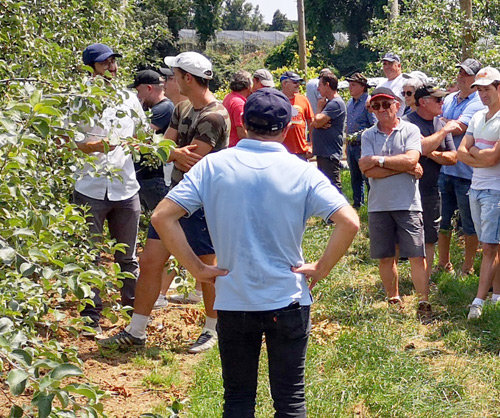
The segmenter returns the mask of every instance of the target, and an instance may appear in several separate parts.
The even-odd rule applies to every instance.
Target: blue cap
[[[273,88],[261,88],[249,96],[245,105],[243,116],[246,127],[250,130],[269,132],[273,132],[281,130],[285,128],[291,120],[292,108],[290,101],[282,92]]]
[[[389,52],[385,54],[381,61],[397,62],[400,63],[401,61],[399,56],[398,55],[391,52]]]
[[[286,80],[290,80],[296,82],[301,82],[305,81],[296,73],[291,71],[287,71],[280,77],[280,81]]]
[[[102,62],[112,56],[117,57],[122,57],[122,55],[113,51],[110,47],[104,44],[98,43],[90,45],[84,50],[82,55],[84,64],[86,65],[90,65],[96,62]]]

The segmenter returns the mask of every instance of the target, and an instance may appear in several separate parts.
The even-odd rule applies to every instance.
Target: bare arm
[[[79,149],[86,154],[90,154],[95,152],[99,152],[103,153],[112,150],[117,146],[108,144],[107,147],[107,151],[106,150],[105,141],[101,139],[102,140],[93,141],[84,143],[82,142],[78,142],[76,143],[78,148]]]
[[[417,166],[420,154],[417,150],[408,150],[406,153],[392,156],[385,156],[384,161],[384,169],[389,169],[393,171],[401,173],[414,171]],[[368,170],[378,167],[379,163],[379,158],[382,156],[373,155],[371,156],[366,156],[361,158],[358,163],[361,171],[366,174]]]
[[[470,154],[475,158],[477,163],[477,167],[490,167],[496,165],[500,162],[500,141],[497,141],[493,148],[484,149],[480,149],[474,146],[469,149]]]
[[[465,135],[461,142],[459,147],[457,151],[457,156],[458,160],[472,167],[474,167],[476,163],[476,159],[471,155],[470,150],[474,145],[475,141],[472,135]]]
[[[236,127],[236,131],[239,139],[242,139],[247,137],[247,131],[244,126],[240,126],[242,127]]]
[[[422,151],[422,155],[427,156],[433,151],[435,151],[446,137],[450,133],[451,133],[460,127],[459,122],[452,120],[454,121],[448,121],[440,130],[429,136],[423,137],[421,141]]]
[[[330,220],[335,223],[335,228],[329,240],[326,248],[323,254],[317,262],[305,264],[299,267],[293,267],[291,271],[304,274],[310,281],[310,290],[314,287],[319,280],[327,276],[332,269],[346,252],[351,244],[360,227],[359,218],[355,210],[350,206],[344,206],[331,215]]]
[[[432,151],[426,156],[441,165],[455,165],[457,162],[457,151]]]
[[[317,113],[314,120],[309,125],[313,128],[321,128],[328,124],[330,122],[331,118],[325,114],[323,113]]]
[[[228,274],[228,271],[220,269],[215,266],[211,266],[204,263],[197,257],[188,243],[184,232],[178,220],[187,213],[185,210],[174,202],[168,199],[163,199],[157,206],[151,218],[151,222],[161,239],[163,244],[190,273],[198,280],[209,283],[214,283],[217,276],[223,276]]]
[[[445,122],[447,123],[449,122],[453,122],[457,124],[451,132],[452,135],[454,136],[461,135],[465,133],[467,129],[467,125],[466,125],[463,123],[456,120],[449,120],[443,117],[444,118],[440,118]]]
[[[376,166],[364,171],[363,170],[363,174],[367,177],[372,178],[385,178],[393,175],[400,174],[400,172]]]

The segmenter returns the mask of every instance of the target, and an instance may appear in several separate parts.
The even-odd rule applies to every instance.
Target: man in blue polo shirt
[[[218,313],[218,334],[225,393],[224,417],[245,417],[254,415],[259,355],[262,342],[262,334],[266,334],[271,391],[277,416],[305,417],[304,365],[310,325],[309,308],[312,301],[309,289],[326,276],[349,247],[359,227],[359,219],[345,199],[315,167],[290,155],[283,145],[292,111],[291,104],[284,94],[274,89],[263,88],[249,96],[244,109],[244,123],[250,139],[243,139],[234,147],[206,157],[196,164],[158,206],[151,219],[164,244],[198,280],[215,283],[216,297],[214,307]],[[190,215],[203,205],[208,227],[217,256],[218,266],[205,265],[192,251],[177,220],[185,215]],[[300,241],[310,216],[319,216],[336,226],[323,255],[316,263],[304,264]]]
[[[469,274],[473,272],[473,264],[478,244],[478,241],[471,214],[468,194],[472,177],[472,168],[459,160],[456,165],[443,166],[439,180],[442,203],[442,216],[438,241],[439,259],[438,267],[448,272],[455,272],[450,259],[450,246],[452,227],[452,219],[454,212],[459,209],[461,224],[465,239],[465,247],[464,262],[462,266],[462,273]],[[457,84],[459,91],[446,97],[443,106],[443,120],[452,121],[456,126],[452,132],[455,148],[458,149],[473,115],[484,107],[474,87],[470,86],[474,83],[476,73],[481,69],[481,64],[474,59],[470,58],[457,65],[459,72],[457,76]]]

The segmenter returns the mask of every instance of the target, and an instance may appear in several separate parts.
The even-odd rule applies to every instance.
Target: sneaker
[[[122,348],[135,346],[136,347],[145,347],[146,338],[138,338],[133,336],[125,330],[123,330],[113,336],[103,339],[97,341],[98,345],[105,347],[118,347]]]
[[[429,302],[425,301],[420,301],[418,305],[417,316],[417,317],[422,324],[426,325],[432,322],[433,320],[433,315],[431,306]]]
[[[482,305],[474,304],[470,305],[469,306],[470,310],[469,311],[467,319],[470,320],[478,319],[481,317],[482,313]]]
[[[199,303],[202,299],[202,292],[200,291],[194,291],[196,292],[191,292],[186,296],[182,294],[177,294],[173,295],[169,298],[171,302],[180,303],[191,303],[195,304]]]
[[[198,338],[196,342],[189,348],[188,352],[194,354],[209,350],[210,348],[214,347],[217,342],[217,332],[209,329],[203,329],[201,334]]]
[[[165,295],[160,294],[153,307],[153,310],[161,309],[167,307],[168,303],[168,301]]]
[[[82,329],[80,333],[81,336],[87,338],[94,338],[97,336],[102,335],[103,332],[101,327],[98,322],[93,322],[89,324],[84,325],[89,328],[91,329]]]

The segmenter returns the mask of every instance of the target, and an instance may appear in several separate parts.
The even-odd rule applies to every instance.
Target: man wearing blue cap
[[[312,302],[309,290],[322,278],[326,277],[350,245],[359,227],[357,214],[327,178],[313,166],[290,155],[283,145],[292,113],[291,104],[284,94],[272,88],[263,88],[249,96],[244,109],[244,123],[249,135],[234,147],[205,157],[194,166],[158,206],[153,215],[152,222],[167,249],[199,280],[216,284],[216,298],[214,306],[218,313],[217,327],[225,392],[224,417],[246,417],[254,415],[259,356],[264,333],[268,352],[271,391],[277,416],[306,417],[304,381],[305,356],[310,328],[309,309]],[[180,218],[195,211],[204,206],[207,223],[218,260],[218,266],[207,265],[193,252],[179,223]],[[336,226],[323,256],[316,262],[304,264],[300,242],[309,216],[320,216],[327,222],[334,222]]]
[[[125,254],[117,250],[115,259],[123,272],[128,272],[137,277],[139,267],[136,257],[136,244],[140,207],[138,192],[139,188],[131,156],[119,145],[114,145],[124,139],[134,137],[136,127],[141,123],[146,123],[146,117],[136,95],[122,91],[116,91],[122,101],[118,105],[105,108],[102,113],[95,116],[92,124],[82,125],[77,128],[81,133],[81,139],[76,141],[78,148],[85,153],[93,156],[95,160],[94,165],[86,164],[80,172],[75,184],[74,201],[78,205],[90,207],[89,227],[92,234],[102,235],[104,223],[107,219],[111,237],[119,243],[126,244]],[[93,68],[93,77],[114,77],[117,72],[116,57],[122,57],[106,45],[98,43],[88,46],[83,52],[83,63]],[[81,332],[85,336],[93,336],[102,332],[99,324],[102,302],[97,289],[93,289],[94,294],[93,299],[95,307],[88,303],[80,315],[89,318],[89,325],[95,332]],[[135,278],[125,278],[120,290],[122,305],[133,306],[135,294]],[[81,103],[75,103],[75,112],[79,111]]]

